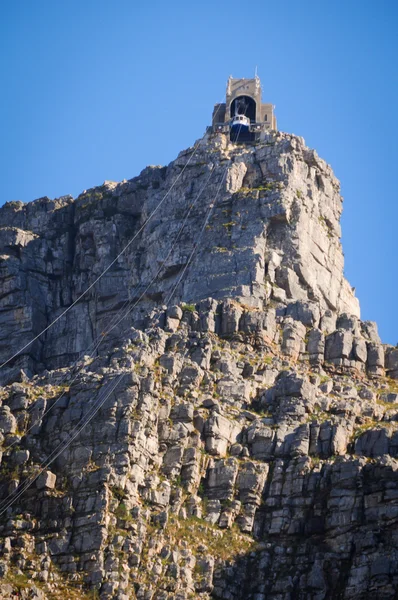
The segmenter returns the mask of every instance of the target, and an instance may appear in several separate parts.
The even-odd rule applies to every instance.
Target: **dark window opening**
[[[265,114],[264,118],[264,122],[267,122],[267,116],[269,115]]]
[[[247,96],[238,96],[232,101],[230,109],[230,114],[231,118],[238,114],[242,114],[248,117],[252,123],[256,122],[256,103],[251,97]]]
[[[256,102],[250,96],[237,96],[232,102],[230,106],[230,117],[231,119],[238,115],[244,115],[249,118],[251,123],[256,123]],[[231,129],[230,139],[233,141],[243,142],[254,141],[255,137],[255,134],[250,132],[246,126],[240,125]]]

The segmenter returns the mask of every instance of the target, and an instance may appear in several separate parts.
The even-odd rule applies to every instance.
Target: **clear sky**
[[[77,195],[83,190],[108,180],[130,179],[148,164],[166,164],[202,135],[211,118],[213,104],[224,99],[227,76],[252,77],[256,66],[264,88],[263,101],[275,103],[279,129],[303,136],[333,168],[341,183],[345,200],[342,224],[347,276],[361,302],[362,318],[377,321],[383,342],[398,343],[398,291],[397,264],[398,190],[397,174],[398,152],[398,3],[394,0],[303,0],[203,1],[71,0],[2,0],[0,10],[0,69],[2,88],[0,95],[0,149],[1,183],[0,203],[16,199],[26,202],[42,196]]]

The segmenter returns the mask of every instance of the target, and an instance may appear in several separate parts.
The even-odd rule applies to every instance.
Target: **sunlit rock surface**
[[[243,146],[227,143],[223,136],[209,136],[165,167],[148,167],[136,178],[119,184],[107,182],[74,198],[7,204],[0,209],[1,272],[0,343],[1,362],[8,359],[60,316],[53,326],[1,369],[0,440],[2,444],[0,491],[0,597],[5,598],[82,598],[160,600],[188,599],[257,600],[395,598],[398,581],[398,425],[398,349],[381,344],[375,323],[361,322],[358,302],[344,275],[339,221],[342,208],[339,185],[328,165],[295,136],[276,132],[260,144]],[[66,314],[62,315],[114,260],[112,266]]]

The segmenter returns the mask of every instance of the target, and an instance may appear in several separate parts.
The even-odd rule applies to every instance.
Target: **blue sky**
[[[210,122],[213,104],[223,100],[227,76],[252,77],[256,65],[264,87],[263,101],[275,103],[279,129],[300,135],[330,164],[341,181],[344,199],[343,242],[346,262],[345,273],[360,299],[363,319],[377,320],[383,342],[398,343],[397,223],[398,99],[398,4],[392,0],[338,0],[334,2],[301,0],[239,2],[235,0],[190,2],[175,1],[79,0],[58,1],[50,0],[2,0],[0,11],[0,72],[3,85],[0,97],[1,132],[0,145],[1,185],[0,202],[19,199],[26,202],[42,196],[78,195],[82,190],[102,183],[105,179],[120,180],[133,177],[148,164],[167,164],[183,149],[200,137]]]

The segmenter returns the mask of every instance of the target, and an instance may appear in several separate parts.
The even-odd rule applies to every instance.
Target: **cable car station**
[[[267,103],[262,103],[260,78],[256,75],[253,79],[235,79],[230,76],[227,83],[226,94],[226,102],[214,106],[211,129],[213,133],[221,133],[228,134],[232,142],[252,142],[261,139],[261,134],[268,131],[277,129],[276,118],[274,114],[274,105]]]

